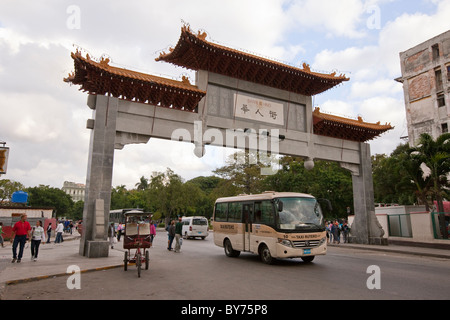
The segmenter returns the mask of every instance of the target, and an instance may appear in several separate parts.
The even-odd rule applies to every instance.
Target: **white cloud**
[[[358,38],[363,37],[365,33],[357,28],[360,23],[365,9],[362,1],[358,0],[344,0],[340,1],[330,0],[324,0],[320,1],[314,0],[302,0],[300,1],[293,1],[288,8],[288,13],[294,28],[309,30],[311,29],[323,32],[329,37],[336,36],[342,36],[352,38]]]
[[[380,79],[372,82],[366,81],[359,81],[354,82],[351,86],[351,91],[350,98],[356,99],[360,99],[379,96],[389,96],[393,95],[402,94],[403,92],[402,84],[396,82],[391,79]]]
[[[334,115],[351,118],[354,118],[356,109],[355,108],[351,103],[343,101],[337,100],[333,100],[329,99],[331,100],[326,100],[324,103],[319,106],[321,112],[329,113]]]

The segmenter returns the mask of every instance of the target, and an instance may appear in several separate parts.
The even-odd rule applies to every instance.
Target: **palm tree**
[[[144,190],[148,189],[149,185],[149,180],[143,176],[139,179],[141,180],[137,183],[135,185],[138,190]]]
[[[430,211],[430,204],[427,200],[430,194],[431,182],[431,178],[429,175],[425,176],[422,167],[423,160],[421,155],[417,153],[414,148],[410,148],[404,153],[399,155],[400,163],[400,172],[406,172],[409,177],[413,183],[416,189],[415,193],[419,203],[425,205],[426,211]]]
[[[450,171],[450,133],[444,133],[435,140],[427,133],[423,133],[420,137],[418,146],[411,149],[411,154],[414,154],[429,170],[429,174],[431,185],[430,190],[433,198],[437,203],[437,208],[438,212],[444,212],[443,197],[445,194],[444,188],[448,188],[449,186],[448,176]],[[439,219],[441,231],[445,239],[449,236],[445,227],[445,215],[439,215]]]

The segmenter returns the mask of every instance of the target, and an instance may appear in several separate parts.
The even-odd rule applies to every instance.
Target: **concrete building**
[[[396,80],[403,83],[409,143],[414,146],[422,133],[428,133],[435,139],[443,133],[449,132],[450,116],[450,31],[448,31],[400,53],[401,68],[402,76]]]
[[[70,195],[73,201],[75,202],[80,201],[84,201],[85,193],[85,188],[86,186],[84,184],[66,181],[65,181],[63,185],[62,189],[66,194]]]

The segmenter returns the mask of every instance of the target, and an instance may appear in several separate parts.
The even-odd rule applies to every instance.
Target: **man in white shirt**
[[[55,231],[56,235],[55,243],[59,243],[63,242],[62,234],[64,229],[64,227],[61,221],[59,221]]]

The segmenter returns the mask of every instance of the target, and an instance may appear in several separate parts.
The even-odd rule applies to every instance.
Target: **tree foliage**
[[[347,217],[347,208],[353,208],[353,200],[352,181],[350,172],[340,167],[337,163],[333,162],[316,160],[313,170],[307,170],[304,165],[304,160],[286,156],[281,159],[281,169],[274,175],[266,177],[265,185],[268,190],[292,192],[297,192],[311,194],[317,198],[326,199],[330,201],[333,209],[331,213],[327,212],[326,218]]]
[[[28,193],[28,202],[30,206],[39,207],[51,207],[55,208],[54,213],[57,217],[72,217],[74,202],[70,196],[60,189],[44,185],[41,185],[37,187],[32,187],[25,189]]]
[[[2,204],[10,201],[14,192],[25,189],[24,188],[24,186],[19,182],[14,181],[7,179],[0,179],[0,204]]]

